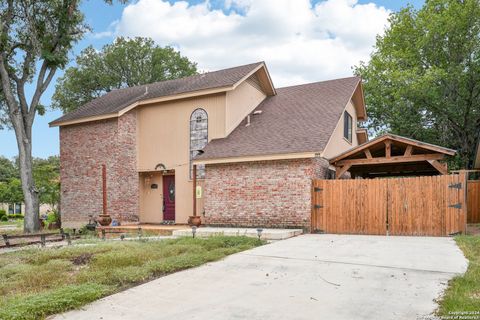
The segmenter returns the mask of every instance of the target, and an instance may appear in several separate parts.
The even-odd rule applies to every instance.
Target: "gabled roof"
[[[350,157],[353,155],[360,154],[364,155],[364,150],[368,149],[376,145],[383,145],[384,141],[389,140],[396,141],[403,144],[407,145],[411,145],[423,150],[441,153],[452,156],[457,152],[455,150],[428,143],[413,139],[389,133],[375,138],[367,142],[338,155],[331,159],[330,158],[330,163],[334,163],[345,159]]]
[[[150,84],[114,90],[100,97],[93,100],[74,111],[64,115],[50,123],[50,126],[55,126],[102,119],[118,116],[138,105],[143,104],[176,99],[192,96],[233,90],[237,85],[254,73],[259,71],[259,77],[265,91],[270,95],[274,95],[275,91],[264,62],[255,63],[217,71],[200,74],[178,79],[158,82]]]
[[[348,170],[354,177],[359,176],[367,178],[393,176],[419,175],[444,174],[448,173],[446,165],[437,161],[447,156],[451,156],[455,155],[456,151],[451,149],[392,134],[385,134],[349,150],[329,160],[330,164],[337,168],[337,176],[340,176]]]
[[[260,156],[292,153],[315,152],[320,152],[324,149],[340,118],[347,104],[361,84],[361,80],[358,76],[347,78],[287,87],[277,89],[277,95],[266,98],[255,110],[251,116],[251,124],[247,126],[244,120],[228,137],[210,141],[204,149],[204,153],[196,157],[196,162],[200,163],[205,160],[252,156]],[[262,112],[255,115],[255,111]],[[360,107],[364,110],[364,104]]]

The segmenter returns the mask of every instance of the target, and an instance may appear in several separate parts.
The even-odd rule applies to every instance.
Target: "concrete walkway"
[[[264,320],[295,319],[418,319],[433,312],[437,306],[433,300],[439,298],[449,279],[466,270],[468,262],[451,238],[362,236],[340,235],[303,235],[291,239],[280,241],[228,257],[224,260],[170,275],[100,300],[79,310],[56,316],[55,319],[115,320],[126,319],[260,319]]]

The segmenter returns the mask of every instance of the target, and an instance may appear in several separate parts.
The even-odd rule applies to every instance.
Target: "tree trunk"
[[[22,184],[22,189],[24,197],[25,212],[24,223],[24,232],[30,233],[40,231],[39,210],[39,197],[37,189],[36,190],[33,174],[33,166],[32,151],[31,126],[27,126],[26,129],[23,121],[17,117],[13,122],[13,126],[15,130],[16,137],[19,153],[19,162],[20,176]]]
[[[24,144],[23,148],[18,148],[22,151],[19,152],[20,172],[24,197],[25,210],[24,231],[28,233],[35,232],[40,230],[39,211],[39,199],[38,192],[35,187],[33,176],[33,166],[31,150],[31,141],[22,143]]]

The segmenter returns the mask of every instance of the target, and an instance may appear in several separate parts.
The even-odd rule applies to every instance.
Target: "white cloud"
[[[101,32],[91,33],[90,36],[95,39],[99,39],[112,37],[113,36],[113,32],[109,31],[105,31]]]
[[[153,38],[159,45],[173,45],[192,60],[196,61],[202,70],[214,70],[262,60],[266,61],[275,84],[279,86],[309,82],[352,75],[351,66],[356,65],[361,60],[367,60],[374,44],[376,35],[383,32],[390,11],[371,3],[358,5],[357,0],[326,0],[313,5],[307,0],[225,0],[225,9],[231,9],[228,14],[221,10],[212,8],[208,1],[195,5],[182,1],[172,4],[162,0],[140,0],[125,8],[121,18],[116,25],[116,34],[126,36],[144,36]]]

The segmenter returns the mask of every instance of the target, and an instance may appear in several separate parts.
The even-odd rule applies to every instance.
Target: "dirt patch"
[[[93,255],[92,253],[84,253],[71,259],[71,262],[75,265],[86,265],[92,259]]]
[[[465,232],[469,235],[480,235],[480,224],[468,224],[467,227],[467,232]]]
[[[478,292],[476,292],[470,295],[471,300],[472,299],[476,299],[476,300],[480,299],[480,291]]]

